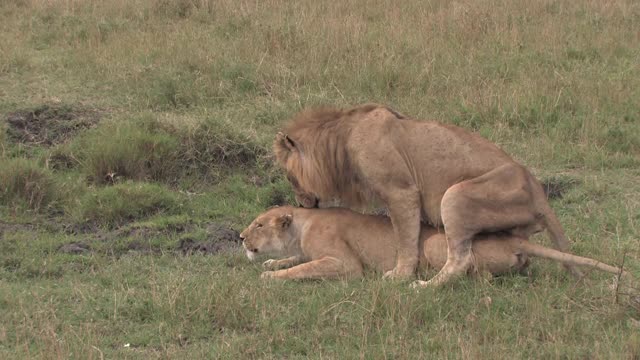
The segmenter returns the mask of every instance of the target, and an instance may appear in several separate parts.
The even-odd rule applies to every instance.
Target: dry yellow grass
[[[257,114],[266,113],[281,117],[302,106],[320,103],[343,105],[367,101],[385,102],[412,116],[452,121],[479,130],[538,166],[550,157],[572,167],[607,165],[602,156],[613,158],[617,165],[638,165],[628,155],[640,154],[637,125],[639,116],[638,15],[640,5],[634,1],[501,1],[411,1],[398,4],[383,1],[303,2],[269,1],[48,1],[22,0],[3,5],[0,72],[4,95],[14,104],[42,102],[53,98],[68,102],[83,101],[121,108],[167,110],[187,107],[192,113],[232,107],[243,111],[232,114],[235,121],[253,125]],[[569,151],[553,144],[561,139],[577,146]],[[508,142],[525,140],[526,148]],[[526,141],[534,134],[540,141]]]

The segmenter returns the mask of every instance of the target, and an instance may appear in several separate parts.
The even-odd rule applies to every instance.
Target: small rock
[[[82,254],[90,252],[91,249],[90,246],[82,243],[72,242],[74,243],[65,244],[59,247],[58,250],[59,252],[69,254]]]

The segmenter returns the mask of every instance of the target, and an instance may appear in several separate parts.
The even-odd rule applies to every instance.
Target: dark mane
[[[283,131],[294,142],[299,150],[299,154],[293,155],[291,150],[278,141],[274,142],[274,152],[279,163],[303,190],[309,191],[324,200],[340,199],[352,206],[359,206],[370,196],[362,191],[365,187],[359,179],[358,172],[351,160],[349,151],[346,147],[354,121],[364,115],[377,109],[384,109],[390,112],[399,119],[405,117],[383,106],[374,104],[366,104],[349,109],[321,108],[304,110],[295,115]]]

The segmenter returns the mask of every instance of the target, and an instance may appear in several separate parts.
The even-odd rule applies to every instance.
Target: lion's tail
[[[569,251],[570,243],[564,232],[563,228],[553,210],[549,204],[543,188],[541,184],[534,176],[530,174],[529,179],[534,195],[534,200],[535,206],[542,215],[542,219],[544,226],[548,232],[555,248],[561,252],[565,252]],[[576,277],[581,277],[582,273],[574,266],[567,263],[563,263],[565,268]]]
[[[569,241],[564,232],[563,228],[553,210],[547,205],[545,210],[544,217],[544,224],[557,250],[565,252],[569,250]]]
[[[621,269],[621,268],[605,264],[596,260],[563,252],[536,244],[523,239],[520,239],[518,243],[519,249],[531,256],[539,257],[554,260],[566,265],[570,265],[595,268],[609,273],[626,275],[629,274]]]

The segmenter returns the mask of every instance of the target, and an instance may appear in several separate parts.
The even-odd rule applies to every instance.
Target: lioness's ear
[[[292,152],[298,150],[298,147],[295,141],[288,136],[288,135],[281,132],[276,133],[276,142],[281,146],[287,149]]]
[[[292,214],[286,214],[281,216],[280,216],[274,220],[275,223],[277,227],[288,228],[292,221]]]

